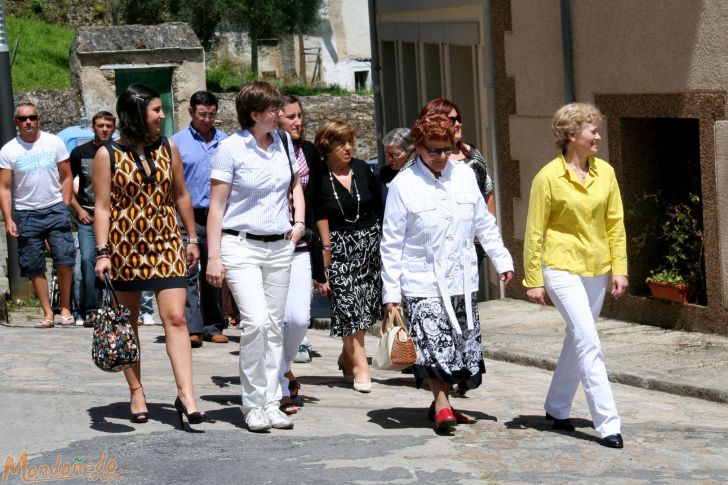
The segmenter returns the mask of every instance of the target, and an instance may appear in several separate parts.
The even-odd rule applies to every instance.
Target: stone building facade
[[[396,126],[409,125],[419,109],[429,99],[442,96],[452,99],[462,108],[465,138],[477,144],[488,159],[496,187],[499,222],[505,240],[516,260],[517,276],[505,294],[521,297],[523,237],[531,182],[537,171],[557,154],[549,123],[556,108],[572,100],[594,103],[604,112],[599,155],[614,165],[628,214],[642,197],[655,195],[675,202],[693,193],[700,195],[704,250],[704,290],[697,300],[683,306],[649,298],[644,279],[659,261],[659,225],[654,233],[632,218],[627,218],[630,294],[619,300],[608,299],[603,310],[609,316],[667,327],[728,334],[728,188],[728,59],[722,54],[728,49],[727,10],[725,1],[707,0],[702,2],[634,0],[544,0],[536,2],[517,0],[385,0],[375,2],[375,74],[381,85],[381,97],[375,100],[384,132]],[[640,252],[632,239],[646,237],[648,250]]]

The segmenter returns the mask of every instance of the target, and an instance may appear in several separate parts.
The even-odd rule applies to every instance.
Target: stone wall
[[[355,156],[365,160],[377,156],[373,97],[356,95],[342,96],[318,95],[301,97],[306,119],[306,138],[312,141],[319,126],[325,119],[339,119],[351,123],[357,131],[355,143]],[[42,118],[42,129],[47,132],[56,133],[63,129],[80,123],[82,106],[80,97],[75,89],[64,90],[42,91],[16,94],[14,98],[15,103],[27,97],[34,98],[37,102],[39,112]],[[235,108],[235,93],[217,93],[220,100],[218,123],[218,127],[229,134],[239,129]],[[177,113],[186,112],[185,106],[180,105],[176,106]],[[113,106],[107,108],[113,112]]]
[[[20,101],[27,98],[33,99],[36,102],[41,119],[41,129],[47,132],[56,133],[67,127],[79,124],[81,116],[81,100],[77,91],[72,89],[65,90],[56,90],[40,91],[24,93],[15,93],[14,98],[15,106]]]
[[[75,27],[86,25],[105,25],[112,22],[113,4],[112,0],[48,0],[40,1],[18,0],[6,0],[6,14],[18,17],[37,18],[48,22]]]
[[[377,156],[373,97],[354,95],[342,96],[319,95],[301,97],[304,111],[306,139],[313,141],[317,129],[324,120],[331,119],[337,119],[351,123],[355,127],[357,134],[355,141],[355,157],[366,160]],[[218,120],[218,126],[227,133],[232,133],[239,129],[235,108],[235,93],[222,93],[217,95],[220,100]]]

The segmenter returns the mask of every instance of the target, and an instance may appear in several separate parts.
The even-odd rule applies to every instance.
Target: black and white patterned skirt
[[[380,272],[381,264],[379,249],[381,233],[377,223],[368,228],[349,231],[331,231],[332,261],[328,271],[331,290],[330,300],[331,308],[331,336],[350,336],[361,330],[369,328],[381,317],[382,306],[381,297],[382,285]]]
[[[471,294],[473,330],[468,330],[466,318],[465,299],[463,295],[452,296],[451,301],[463,335],[458,334],[451,325],[441,297],[403,297],[403,307],[408,324],[417,352],[417,360],[413,368],[418,389],[424,380],[433,378],[452,384],[457,384],[459,389],[474,389],[480,386],[485,369],[483,358],[480,325],[476,295],[475,291]]]

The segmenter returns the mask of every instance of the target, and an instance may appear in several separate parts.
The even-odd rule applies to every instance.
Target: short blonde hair
[[[552,121],[552,129],[556,138],[556,145],[561,151],[565,150],[569,142],[569,135],[575,134],[581,132],[586,124],[592,123],[596,124],[600,123],[602,116],[601,112],[593,105],[586,103],[581,103],[575,102],[563,106],[555,112]]]
[[[348,141],[353,144],[356,132],[353,126],[347,122],[336,120],[326,120],[318,130],[315,136],[314,143],[324,158],[328,156],[333,145],[337,143],[344,143]]]

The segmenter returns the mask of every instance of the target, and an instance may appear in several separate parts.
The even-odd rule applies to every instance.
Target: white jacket
[[[476,235],[499,274],[513,270],[513,262],[509,252],[504,246],[494,217],[490,214],[480,192],[472,169],[464,164],[449,162],[438,180],[419,158],[414,164],[398,174],[390,185],[385,208],[381,245],[383,292],[383,303],[399,303],[402,296],[426,297],[441,296],[454,329],[460,331],[450,300],[451,295],[468,295],[478,288],[477,257],[473,242]],[[468,326],[472,328],[470,298],[465,298]]]

